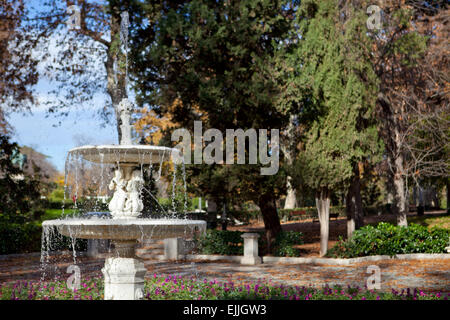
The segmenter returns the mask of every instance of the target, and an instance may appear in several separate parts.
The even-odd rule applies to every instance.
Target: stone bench
[[[289,219],[291,219],[297,217],[305,216],[306,215],[306,211],[302,210],[294,210],[289,212]]]
[[[338,219],[339,215],[339,213],[330,213],[329,215],[330,221],[332,217],[333,218],[336,220]],[[313,220],[313,222],[319,222],[319,218],[317,217],[316,216]]]

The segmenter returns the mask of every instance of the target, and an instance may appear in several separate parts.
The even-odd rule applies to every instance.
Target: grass
[[[418,216],[408,217],[408,223],[415,223],[424,226],[428,227],[430,229],[434,227],[436,227],[444,229],[450,229],[450,215],[442,214],[444,215],[426,215],[426,214],[422,216]]]
[[[61,209],[47,209],[46,208],[45,213],[41,218],[41,221],[47,220],[56,219],[60,218],[62,216],[63,210]],[[74,210],[72,209],[65,209],[64,212],[64,214],[70,214],[74,212]]]
[[[450,299],[450,293],[445,294],[441,292],[427,293],[416,289],[412,290],[408,289],[400,291],[393,289],[389,292],[379,292],[357,287],[350,287],[344,288],[337,286],[318,289],[311,287],[286,286],[281,284],[274,284],[269,281],[239,282],[228,281],[222,282],[176,276],[159,276],[155,274],[145,282],[144,299],[151,300],[446,300]],[[100,300],[104,299],[103,290],[103,281],[101,277],[83,278],[79,289],[73,291],[67,287],[66,282],[62,280],[43,283],[27,281],[20,281],[0,285],[0,300]]]

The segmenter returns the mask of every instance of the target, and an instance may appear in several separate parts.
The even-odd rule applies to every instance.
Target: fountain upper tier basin
[[[179,151],[177,149],[158,146],[134,145],[103,145],[93,146],[89,145],[71,149],[68,153],[77,154],[89,161],[97,163],[109,163],[113,164],[118,163],[126,165],[127,164],[146,164],[159,163],[172,157],[175,157],[179,155]]]
[[[99,218],[79,219],[76,218],[72,219],[67,219],[47,220],[43,222],[43,227],[55,226],[60,234],[74,238],[91,239],[131,240],[145,239],[163,239],[177,237],[191,238],[196,234],[200,234],[206,232],[206,222],[199,220],[165,219],[145,219],[141,218],[129,219],[103,219]]]

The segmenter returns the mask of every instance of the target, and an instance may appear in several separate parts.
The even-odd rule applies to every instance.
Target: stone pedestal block
[[[182,238],[169,238],[164,240],[164,253],[165,259],[170,260],[178,260],[182,254],[183,252],[184,242]]]
[[[241,261],[241,264],[252,265],[254,265],[262,263],[262,260],[258,253],[258,242],[259,234],[255,233],[244,233],[244,234],[240,236],[244,239],[244,256]]]
[[[117,258],[106,258],[105,265],[102,270],[104,277],[104,300],[138,300],[143,298],[144,294],[144,278],[146,270],[144,263],[134,258]]]

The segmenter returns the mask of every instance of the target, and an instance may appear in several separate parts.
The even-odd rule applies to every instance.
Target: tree
[[[306,132],[303,150],[299,155],[297,167],[306,185],[315,190],[317,207],[321,229],[321,241],[320,256],[326,255],[327,249],[329,226],[329,211],[332,192],[341,187],[348,187],[349,230],[361,218],[355,215],[359,210],[350,206],[356,206],[359,195],[359,164],[368,159],[375,160],[380,148],[375,124],[372,120],[377,90],[377,80],[370,61],[370,51],[371,41],[366,35],[367,31],[365,23],[367,16],[356,7],[348,5],[340,7],[337,1],[322,2],[316,1],[308,1],[301,4],[298,15],[301,37],[297,50],[293,51],[299,76],[293,79],[304,95],[304,109],[309,109],[309,114],[315,113]],[[345,21],[340,20],[345,14]]]
[[[24,34],[28,28],[23,22],[24,17],[27,13],[22,0],[15,1],[7,0],[0,1],[0,102],[3,106],[0,112],[0,127],[5,129],[6,123],[4,117],[5,110],[9,111],[13,110],[23,109],[23,106],[34,102],[34,97],[32,91],[32,87],[37,81],[37,61],[33,59],[31,51],[27,51],[23,44]]]
[[[448,53],[446,47],[448,31],[445,21],[448,13],[446,1],[425,2],[421,1],[390,1],[382,4],[385,23],[373,35],[376,44],[374,52],[374,66],[380,81],[380,90],[377,101],[377,116],[379,120],[379,132],[385,143],[390,179],[394,193],[398,225],[407,226],[408,198],[408,178],[418,181],[425,176],[448,176],[448,132]]]
[[[138,14],[146,24],[136,20],[137,29],[133,33],[134,48],[132,57],[134,77],[138,80],[138,102],[151,106],[155,112],[161,115],[178,99],[181,101],[172,112],[174,122],[180,124],[185,128],[192,128],[194,120],[203,120],[203,129],[216,128],[223,132],[227,129],[238,128],[245,130],[251,128],[277,129],[282,127],[288,118],[276,108],[273,101],[277,88],[276,84],[265,77],[264,64],[268,58],[277,54],[277,44],[284,39],[289,28],[282,1],[258,1],[218,2],[196,0],[188,2],[176,1],[165,2],[157,11],[153,5],[142,6],[142,13]],[[242,197],[252,200],[260,206],[265,225],[267,237],[272,240],[281,229],[275,203],[278,192],[278,180],[284,175],[268,176],[261,176],[259,165],[235,166],[226,167],[219,165],[212,168],[215,174],[227,170],[238,183],[230,189],[241,193]],[[224,175],[212,174],[215,177]]]
[[[41,182],[40,177],[26,175],[19,166],[13,163],[14,156],[18,154],[19,148],[17,144],[10,142],[8,135],[0,135],[0,222],[9,224],[12,223],[22,223],[29,221],[33,218],[33,211],[39,207],[39,203]]]

